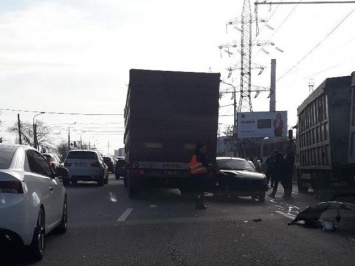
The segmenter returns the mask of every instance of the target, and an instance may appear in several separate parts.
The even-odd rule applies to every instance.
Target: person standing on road
[[[273,187],[273,182],[272,175],[273,167],[274,163],[273,162],[274,159],[271,153],[270,156],[266,159],[265,163],[266,165],[266,169],[265,174],[267,179],[267,183],[271,182],[271,187]]]
[[[284,155],[278,151],[276,149],[274,152],[273,150],[272,156],[274,160],[274,164],[272,173],[272,177],[274,181],[273,187],[273,191],[267,196],[274,198],[275,198],[276,192],[277,192],[278,184],[280,181],[282,182],[284,175],[284,166],[285,164],[284,159]]]
[[[204,190],[207,182],[208,174],[208,165],[206,155],[206,146],[203,144],[197,144],[189,166],[193,186],[195,195],[196,196],[195,201],[195,209],[205,209],[208,207],[203,204]]]
[[[292,190],[292,182],[294,167],[295,160],[295,156],[293,151],[292,146],[287,146],[286,154],[285,159],[285,170],[283,182],[284,189],[284,193],[283,198],[291,198]]]

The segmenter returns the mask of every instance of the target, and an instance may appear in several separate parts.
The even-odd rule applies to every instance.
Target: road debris
[[[300,224],[299,221],[304,221],[304,225],[307,227],[322,227],[326,230],[330,228],[334,228],[334,221],[340,222],[341,216],[340,210],[348,210],[353,211],[355,216],[355,204],[345,202],[331,201],[326,202],[320,202],[320,203],[308,206],[307,208],[299,213],[298,214],[293,221],[287,225]],[[322,219],[321,216],[328,211],[332,213],[334,219],[329,218],[325,219]]]

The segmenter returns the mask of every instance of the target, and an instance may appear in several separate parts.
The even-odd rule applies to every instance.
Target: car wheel
[[[104,184],[108,184],[109,178],[107,176],[104,180]]]
[[[102,176],[98,181],[98,185],[101,186],[105,185],[104,184],[104,179]]]
[[[62,234],[66,232],[67,230],[67,198],[66,195],[64,200],[63,207],[63,211],[61,221],[59,225],[57,226],[56,231],[57,232]]]
[[[127,182],[127,178],[125,176],[123,179],[124,187],[127,188],[128,186]]]
[[[297,179],[298,192],[301,193],[307,193],[308,191],[308,187],[304,187],[300,179]]]
[[[66,179],[63,179],[63,185],[65,186],[69,186],[70,185],[70,181]]]
[[[29,247],[29,255],[32,260],[37,261],[41,260],[42,259],[44,254],[45,238],[45,216],[44,212],[42,208],[40,208],[40,209],[37,221],[36,227],[34,230],[33,238],[31,243]]]
[[[259,202],[265,202],[265,200],[266,192],[264,191],[260,193],[259,194],[258,196]]]
[[[72,185],[76,185],[77,184],[77,180],[72,180],[71,183]]]
[[[128,185],[127,183],[128,188],[128,192],[130,200],[131,199],[135,199],[139,191],[137,187],[133,183],[132,179],[130,177],[128,180]]]
[[[120,176],[119,175],[115,175],[116,180],[119,180]]]

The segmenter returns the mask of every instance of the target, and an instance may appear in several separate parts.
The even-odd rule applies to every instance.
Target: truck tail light
[[[12,193],[23,194],[24,192],[23,186],[21,181],[19,180],[17,181],[0,181],[0,193]]]
[[[92,167],[100,167],[101,166],[99,162],[100,161],[96,161],[90,164]]]
[[[144,170],[142,169],[131,169],[131,175],[143,175],[144,174]]]

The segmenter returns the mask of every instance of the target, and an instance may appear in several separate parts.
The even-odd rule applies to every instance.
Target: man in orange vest
[[[208,176],[208,166],[206,156],[206,146],[203,144],[197,144],[195,148],[195,151],[190,162],[190,172],[194,189],[194,191],[196,194],[196,203],[195,208],[198,209],[204,209],[208,208],[204,205],[203,201],[204,195],[204,191]]]

